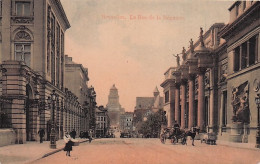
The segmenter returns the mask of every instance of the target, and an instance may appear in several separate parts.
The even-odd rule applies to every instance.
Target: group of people
[[[65,144],[64,151],[66,151],[66,156],[70,156],[70,151],[72,151],[72,147],[74,144],[73,139],[75,139],[77,134],[74,128],[70,133],[66,132],[65,133],[64,138]],[[43,143],[43,139],[45,135],[45,133],[44,129],[40,129],[38,132],[40,139],[40,143]],[[89,141],[90,143],[92,139],[92,135],[91,130],[89,134],[88,133]]]

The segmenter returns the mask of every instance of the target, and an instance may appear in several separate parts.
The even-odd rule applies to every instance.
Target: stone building
[[[78,131],[77,131],[79,135],[80,130],[84,131],[88,131],[89,129],[89,112],[86,103],[88,103],[88,83],[89,79],[88,74],[88,69],[83,67],[83,65],[81,64],[75,63],[72,59],[72,57],[68,57],[68,55],[65,55],[65,87],[69,89],[78,99],[77,100],[81,107],[84,112],[84,114],[79,116],[78,118],[80,119],[80,127],[77,128]]]
[[[100,106],[95,109],[96,116],[95,114],[96,118],[96,137],[106,137],[106,135],[108,135],[110,124],[110,120],[109,118],[107,109],[102,106]]]
[[[108,102],[106,107],[108,111],[108,114],[110,119],[110,123],[111,127],[117,128],[117,130],[120,126],[120,115],[125,113],[125,112],[124,108],[122,108],[119,102],[119,97],[118,90],[115,86],[115,84],[110,88],[110,92],[108,98]]]
[[[125,112],[125,114],[122,114],[120,118],[120,130],[126,132],[132,132],[133,130],[133,112]]]
[[[62,134],[61,123],[61,119],[57,120],[61,113],[60,107],[64,102],[64,37],[65,31],[71,27],[64,11],[60,1],[52,0],[2,0],[0,5],[1,9],[1,31],[0,45],[1,49],[0,53],[2,90],[1,95],[2,99],[10,99],[11,103],[3,101],[1,110],[6,114],[10,127],[14,129],[16,138],[15,143],[23,143],[27,141],[37,140],[37,133],[40,127],[47,131],[51,123],[50,116],[54,114],[56,130],[58,134]],[[55,104],[55,112],[53,113],[48,107],[47,100],[54,89],[58,98]]]
[[[214,132],[218,137],[218,139],[236,142],[246,142],[255,143],[256,129],[258,123],[256,106],[254,100],[259,90],[259,81],[258,76],[260,73],[259,56],[259,42],[260,22],[259,13],[260,3],[256,1],[237,1],[229,8],[230,14],[230,20],[228,24],[218,23],[214,24],[204,33],[201,27],[199,40],[194,43],[190,39],[190,45],[187,51],[183,47],[182,56],[182,64],[177,56],[177,66],[167,70],[165,74],[165,81],[160,85],[164,88],[165,100],[165,107],[168,112],[168,126],[171,126],[175,120],[181,125],[181,128],[190,128],[194,126],[199,126],[202,132]]]

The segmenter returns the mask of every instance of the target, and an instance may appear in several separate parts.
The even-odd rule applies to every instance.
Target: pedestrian
[[[92,139],[92,130],[90,130],[89,133],[89,143],[91,143]]]
[[[45,133],[44,129],[40,129],[38,132],[40,139],[40,143],[43,143],[43,138],[45,134]]]
[[[71,140],[71,136],[67,133],[69,132],[65,132],[65,134],[64,138],[65,144],[64,151],[66,151],[66,156],[70,156],[70,151],[72,151],[73,142]]]

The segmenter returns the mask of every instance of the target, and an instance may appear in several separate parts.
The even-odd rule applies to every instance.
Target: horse
[[[199,134],[200,129],[196,127],[193,127],[189,130],[184,132],[183,137],[182,144],[186,144],[187,146],[187,142],[185,141],[187,141],[187,137],[190,136],[192,140],[192,146],[196,146],[194,144],[194,139],[197,133]]]

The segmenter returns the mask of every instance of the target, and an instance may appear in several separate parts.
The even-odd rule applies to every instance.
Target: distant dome
[[[112,85],[111,89],[118,89],[114,86],[116,85],[114,83],[113,86]]]

